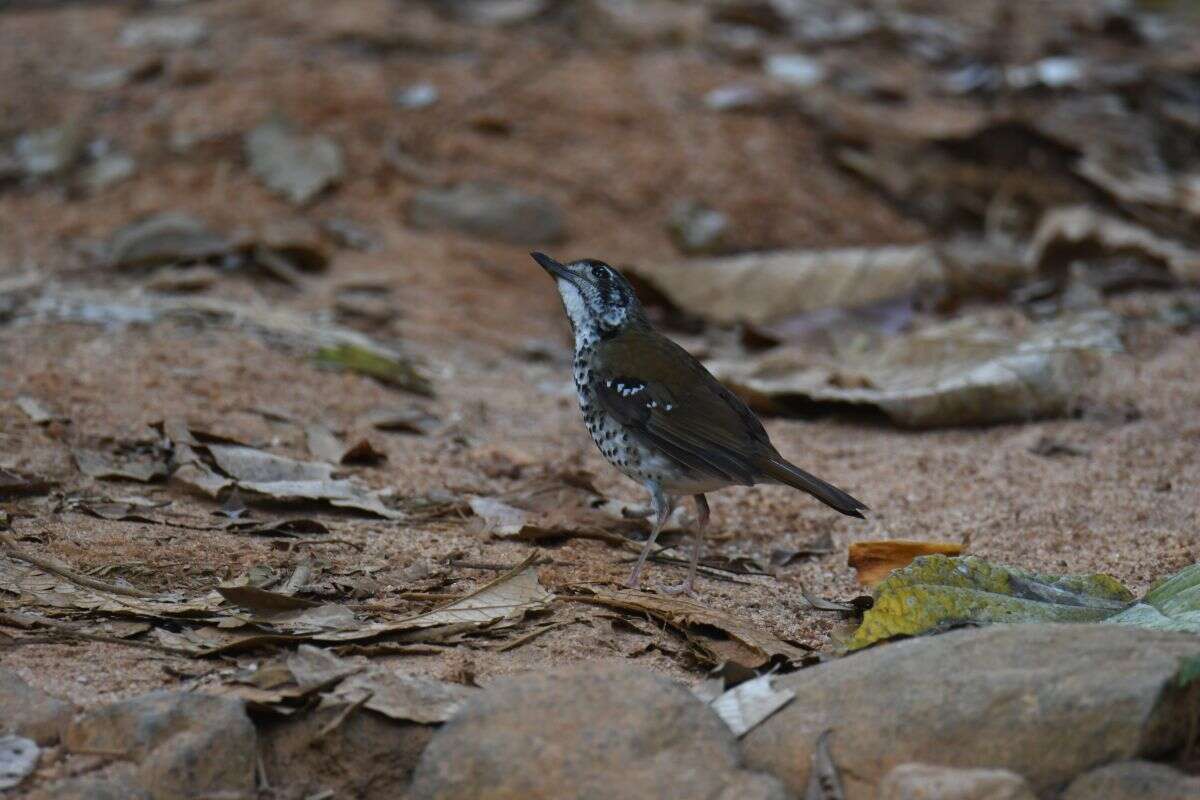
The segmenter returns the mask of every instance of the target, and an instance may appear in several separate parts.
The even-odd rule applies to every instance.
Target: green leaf
[[[397,355],[350,344],[320,348],[315,356],[317,365],[357,372],[374,378],[383,383],[431,398],[434,394],[432,385],[411,361]]]
[[[845,645],[852,651],[895,636],[923,634],[960,623],[1099,622],[1200,633],[1200,563],[1156,584],[1141,601],[1135,601],[1133,595],[1110,575],[1094,574],[1057,576],[1041,574],[991,563],[977,557],[948,557],[937,555],[919,558],[904,569],[896,570],[876,587],[873,608],[866,612],[862,623]]]

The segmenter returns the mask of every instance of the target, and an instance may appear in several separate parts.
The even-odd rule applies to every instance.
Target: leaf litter
[[[963,624],[1059,622],[1123,624],[1155,629],[1200,633],[1200,564],[1193,565],[1154,585],[1140,601],[1114,578],[1103,574],[1047,575],[991,563],[973,556],[953,557],[934,555],[917,558],[908,567],[894,572],[874,588],[874,606],[865,612],[862,623],[846,642],[848,650],[856,650],[896,636],[916,636]]]

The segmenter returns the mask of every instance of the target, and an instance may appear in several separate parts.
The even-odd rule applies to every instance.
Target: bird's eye
[[[594,278],[598,279],[602,277],[605,273],[604,267],[600,266],[592,266],[592,274]]]

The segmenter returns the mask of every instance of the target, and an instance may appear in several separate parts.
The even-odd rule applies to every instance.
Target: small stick
[[[154,595],[132,587],[125,587],[104,582],[81,574],[70,569],[56,564],[52,561],[26,552],[6,533],[0,532],[0,543],[4,544],[13,557],[81,586],[118,595],[140,598],[152,598]]]

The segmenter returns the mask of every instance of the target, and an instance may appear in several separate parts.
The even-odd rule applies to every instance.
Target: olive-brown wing
[[[777,455],[759,421],[745,404],[718,381],[686,350],[651,330],[633,330],[601,344],[598,362],[606,366],[593,372],[595,394],[603,409],[630,430],[635,439],[667,456],[690,470],[739,484],[752,485],[763,475],[760,466],[764,459]]]

